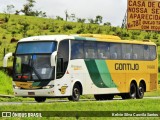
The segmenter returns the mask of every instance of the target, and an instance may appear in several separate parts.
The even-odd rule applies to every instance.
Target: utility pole
[[[127,24],[127,9],[124,17],[124,18],[122,22],[121,28],[126,28]]]

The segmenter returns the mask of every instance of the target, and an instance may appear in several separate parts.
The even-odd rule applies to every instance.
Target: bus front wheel
[[[69,96],[68,99],[71,101],[79,101],[80,97],[80,88],[78,84],[76,84],[73,86],[72,95],[73,96]]]
[[[38,102],[45,102],[46,98],[44,97],[35,97],[35,101]]]

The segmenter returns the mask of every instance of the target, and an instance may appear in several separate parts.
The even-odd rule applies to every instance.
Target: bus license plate
[[[28,95],[35,95],[35,92],[28,92]]]

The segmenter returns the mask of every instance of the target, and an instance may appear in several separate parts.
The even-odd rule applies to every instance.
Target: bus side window
[[[147,60],[149,59],[149,46],[148,45],[144,45],[144,59]]]
[[[135,53],[133,53],[133,59],[137,59],[137,54]]]
[[[83,45],[83,41],[77,41],[79,40],[75,41],[71,41],[71,59],[83,59],[84,58]]]
[[[128,59],[126,60],[132,59],[132,45],[130,44],[122,44],[122,59]]]
[[[111,59],[121,59],[122,55],[122,49],[121,44],[113,43],[110,44],[110,49]]]
[[[109,54],[110,50],[109,47],[109,43],[105,43],[101,42],[97,44],[98,56],[99,59],[109,59],[110,57],[110,52]]]
[[[85,58],[89,59],[93,59],[91,58],[96,59],[97,57],[97,49],[96,42],[91,42],[85,41],[84,44],[84,46]]]
[[[142,45],[134,44],[133,47],[133,59],[143,60],[144,58],[144,46]]]
[[[156,59],[156,47],[154,46],[150,46],[150,55],[149,53],[150,57],[150,60],[152,60]]]

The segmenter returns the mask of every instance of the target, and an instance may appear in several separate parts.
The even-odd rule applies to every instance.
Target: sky
[[[91,18],[95,19],[96,16],[99,15],[103,17],[103,23],[108,22],[110,22],[112,26],[121,26],[123,18],[124,18],[127,8],[127,0],[36,0],[35,7],[32,9],[41,11],[46,12],[47,16],[50,17],[55,18],[56,16],[60,16],[64,18],[65,18],[65,12],[67,9],[68,14],[76,14],[74,15],[78,18],[92,19]],[[26,0],[1,0],[0,8],[0,12],[3,13],[6,9],[7,7],[5,6],[9,5],[13,5],[15,6],[14,10],[20,10],[26,2]]]

